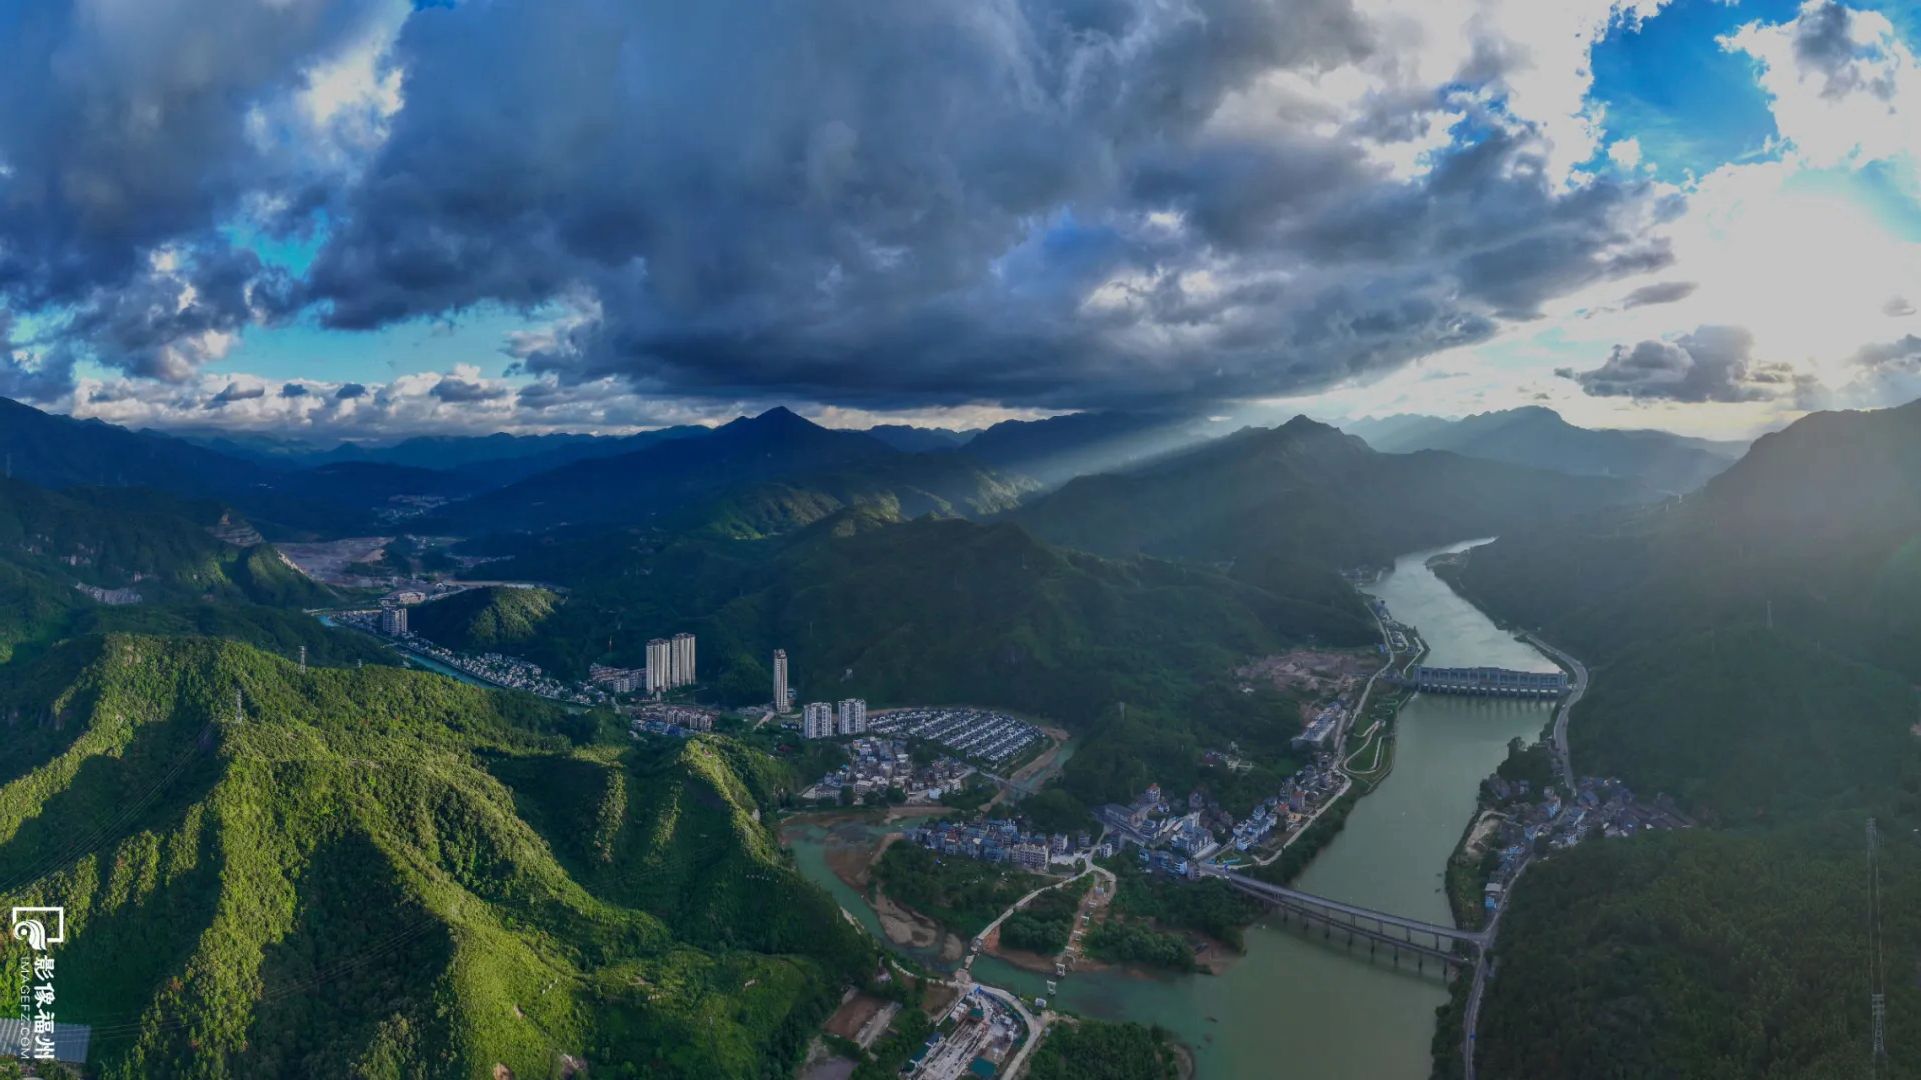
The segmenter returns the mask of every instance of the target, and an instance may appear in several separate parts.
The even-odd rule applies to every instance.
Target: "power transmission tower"
[[[307,669],[307,646],[301,644],[298,651],[299,670],[304,674]]]
[[[235,703],[233,722],[236,725],[244,723],[244,711],[242,697],[242,689],[236,688],[234,697]]]
[[[1878,835],[1875,818],[1869,818],[1867,822],[1867,838],[1870,874],[1870,939],[1869,962],[1871,1023],[1872,1039],[1871,1076],[1880,1076],[1887,1057],[1884,1034],[1885,1014],[1885,980],[1879,917]]]

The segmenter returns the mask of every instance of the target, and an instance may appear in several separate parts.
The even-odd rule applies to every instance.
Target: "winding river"
[[[1193,1047],[1203,1080],[1284,1075],[1357,1080],[1418,1080],[1429,1075],[1435,1009],[1444,1003],[1448,989],[1431,967],[1424,973],[1308,937],[1296,929],[1260,925],[1246,932],[1246,954],[1220,975],[1159,979],[1119,973],[1078,973],[1062,981],[1053,1003],[1084,1015],[1159,1024]],[[1436,923],[1452,921],[1442,886],[1444,865],[1473,812],[1478,784],[1502,759],[1509,739],[1539,735],[1551,712],[1545,703],[1421,695],[1409,702],[1400,715],[1394,771],[1380,789],[1357,803],[1341,833],[1295,882],[1296,888]],[[1531,647],[1512,638],[1445,585],[1425,564],[1434,554],[1465,549],[1478,541],[1405,555],[1370,591],[1384,600],[1395,619],[1418,628],[1431,649],[1426,662],[1438,666],[1494,666],[1550,672],[1555,666]],[[794,844],[803,873],[829,889],[871,932],[879,926],[862,899],[830,873],[819,838],[811,834]],[[1044,979],[984,956],[973,967],[975,979],[1032,996],[1045,993]]]

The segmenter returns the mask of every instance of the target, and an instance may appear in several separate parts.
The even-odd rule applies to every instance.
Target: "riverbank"
[[[1048,991],[1053,976],[981,954],[971,970],[977,980],[1091,1019],[1159,1024],[1193,1052],[1196,1074],[1212,1079],[1285,1073],[1334,1080],[1424,1080],[1437,1063],[1436,1010],[1448,1004],[1449,988],[1430,965],[1424,971],[1378,959],[1274,920],[1245,930],[1245,952],[1226,963],[1214,977],[1170,976],[1079,966]],[[1446,863],[1474,816],[1479,783],[1504,760],[1508,740],[1538,733],[1550,710],[1538,703],[1499,699],[1416,695],[1402,705],[1394,723],[1394,774],[1365,799],[1344,798],[1341,829],[1302,829],[1295,839],[1320,845],[1316,856],[1295,871],[1294,888],[1437,924],[1452,921],[1443,882]],[[1396,619],[1418,627],[1428,663],[1446,666],[1552,667],[1530,648],[1501,632],[1423,566],[1432,551],[1403,555],[1392,572],[1366,589],[1388,603]],[[826,866],[819,832],[801,839],[800,865],[879,935],[870,905]],[[1461,1027],[1456,1013],[1446,1040],[1458,1060]]]

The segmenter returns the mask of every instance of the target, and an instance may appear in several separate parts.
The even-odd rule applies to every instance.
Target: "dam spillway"
[[[1569,692],[1569,677],[1564,671],[1545,672],[1523,671],[1494,667],[1440,667],[1417,666],[1401,683],[1424,693],[1506,697],[1557,698]]]

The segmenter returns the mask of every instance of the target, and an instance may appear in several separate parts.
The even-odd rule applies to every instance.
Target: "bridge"
[[[1238,889],[1271,904],[1286,917],[1300,917],[1304,926],[1321,926],[1324,938],[1331,940],[1333,933],[1344,933],[1350,946],[1357,937],[1368,940],[1371,954],[1384,945],[1392,949],[1397,963],[1401,952],[1413,953],[1420,967],[1430,958],[1445,966],[1477,963],[1491,941],[1490,930],[1472,931],[1425,922],[1321,897],[1248,877],[1205,863],[1199,872],[1219,878]],[[1460,947],[1465,945],[1471,955],[1462,955]]]
[[[1570,691],[1569,677],[1564,671],[1534,672],[1491,667],[1451,668],[1419,666],[1409,675],[1398,680],[1401,684],[1428,693],[1513,697],[1558,698]]]

